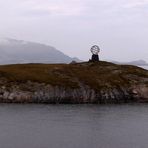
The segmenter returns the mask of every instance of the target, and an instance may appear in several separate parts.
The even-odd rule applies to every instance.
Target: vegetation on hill
[[[148,71],[141,68],[135,66],[123,65],[118,65],[111,63],[102,61],[102,62],[93,63],[89,62],[80,63],[74,64],[24,64],[10,65],[0,66],[0,79],[3,80],[7,80],[8,85],[9,84],[16,82],[14,83],[24,83],[28,81],[35,82],[50,84],[54,86],[61,86],[73,88],[77,88],[81,85],[79,84],[81,83],[85,84],[96,90],[101,88],[108,89],[112,88],[116,88],[119,86],[124,86],[128,87],[131,83],[141,83],[143,79],[144,79],[148,78]]]

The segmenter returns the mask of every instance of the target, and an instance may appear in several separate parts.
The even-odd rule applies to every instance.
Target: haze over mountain
[[[21,40],[12,39],[8,38],[3,38],[1,39],[0,40],[0,64],[7,64],[26,63],[68,63],[74,60],[79,60],[76,58],[72,58],[66,55],[60,51],[55,48],[51,46],[38,43],[25,41]]]
[[[148,66],[148,63],[144,60],[136,60],[138,61],[133,61],[127,63],[131,65],[142,66]]]
[[[137,61],[124,62],[112,61],[113,63],[118,64],[124,64],[129,65],[142,66],[148,66],[148,63],[144,60],[135,60]]]

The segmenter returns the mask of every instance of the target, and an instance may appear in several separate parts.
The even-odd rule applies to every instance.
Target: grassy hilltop
[[[139,82],[138,78],[148,78],[148,71],[141,68],[135,66],[123,65],[117,65],[112,63],[106,62],[89,63],[85,62],[87,63],[69,64],[28,64],[8,65],[0,66],[0,79],[7,79],[9,83],[10,82],[13,82],[24,83],[28,81],[43,83],[45,83],[53,85],[58,85],[68,87],[79,87],[78,80],[83,83],[92,87],[93,88],[98,89],[101,87],[106,87],[104,88],[113,87],[117,87],[120,85],[130,85],[131,82],[137,83]]]

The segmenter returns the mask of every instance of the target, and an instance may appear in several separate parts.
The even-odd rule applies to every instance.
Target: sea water
[[[0,104],[0,147],[3,148],[148,148],[148,104],[135,104],[113,105],[34,105]]]

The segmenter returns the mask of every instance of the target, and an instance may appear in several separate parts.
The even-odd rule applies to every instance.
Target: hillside
[[[118,65],[106,62],[89,63],[85,63],[71,64],[30,64],[10,65],[0,66],[0,102],[14,102],[51,103],[110,103],[133,102],[148,102],[148,71],[141,68],[135,67],[137,66]]]
[[[38,43],[31,42],[20,40],[5,38],[7,39],[1,39],[0,37],[0,64],[9,64],[28,63],[69,63],[75,59],[74,57],[74,59],[66,55],[60,51],[55,48],[51,46]],[[77,60],[79,61],[78,58]]]

